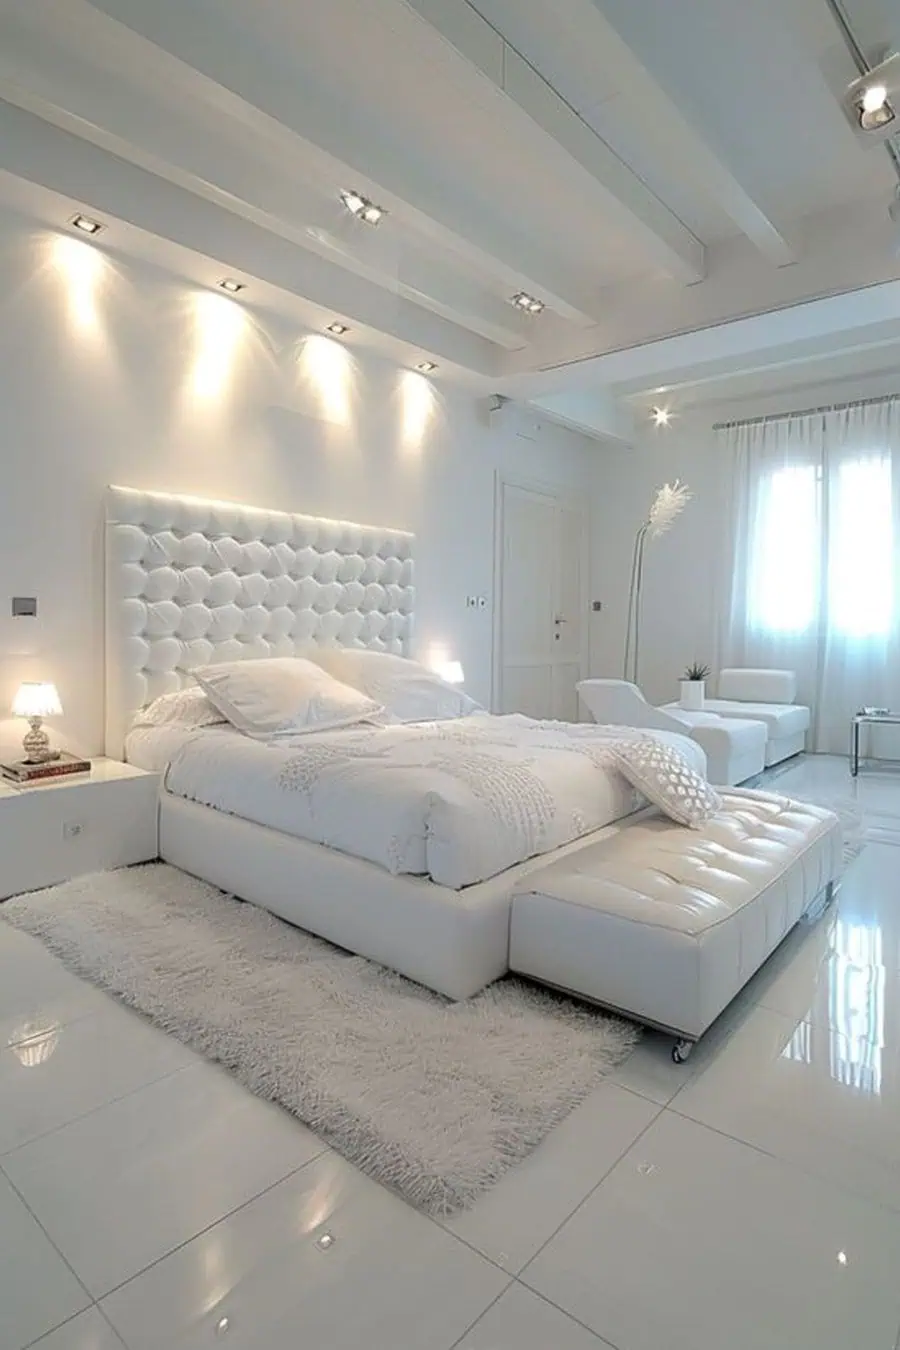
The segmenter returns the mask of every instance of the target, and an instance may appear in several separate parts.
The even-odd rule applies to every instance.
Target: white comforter
[[[640,733],[617,727],[534,721],[525,717],[477,714],[460,720],[389,727],[356,727],[264,744],[219,726],[189,734],[172,753],[165,784],[171,793],[374,862],[394,873],[422,875],[454,890],[481,881],[535,855],[548,852],[634,811],[643,801],[610,763],[606,749],[610,742]],[[696,746],[681,736],[651,733],[672,743],[697,763]]]

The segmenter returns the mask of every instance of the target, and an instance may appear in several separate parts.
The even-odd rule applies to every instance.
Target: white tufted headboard
[[[106,754],[121,759],[125,734],[133,713],[157,696],[186,686],[192,668],[214,661],[295,654],[315,640],[409,654],[414,600],[412,534],[214,501],[111,487],[106,497]]]

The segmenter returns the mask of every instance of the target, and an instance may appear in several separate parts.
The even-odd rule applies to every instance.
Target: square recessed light
[[[334,1244],[335,1240],[334,1236],[328,1232],[324,1232],[316,1241],[317,1247],[322,1250],[327,1250]]]
[[[437,363],[430,361],[424,361],[416,365],[416,370],[424,374],[429,374],[433,372],[437,369]]]
[[[348,326],[339,322],[335,322],[327,326],[328,332],[338,336],[341,336],[350,331]]]
[[[355,190],[345,190],[340,193],[340,197],[347,210],[357,218],[370,225],[374,226],[378,225],[386,214],[385,209],[379,206],[372,201]]]
[[[517,293],[511,297],[511,303],[516,307],[526,313],[534,315],[540,314],[545,307],[544,302],[523,291]]]
[[[218,283],[220,288],[231,294],[235,294],[245,289],[245,284],[231,278],[225,278]]]
[[[103,224],[80,213],[78,213],[71,218],[70,223],[73,227],[84,233],[91,235],[96,235],[105,228]]]

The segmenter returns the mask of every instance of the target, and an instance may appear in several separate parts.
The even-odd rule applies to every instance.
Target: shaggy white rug
[[[635,1045],[641,1033],[634,1025],[516,979],[505,979],[467,1002],[454,1004],[362,958],[348,954],[165,864],[152,864],[88,877],[9,900],[0,909],[6,921],[39,937],[69,968],[114,994],[203,1055],[228,1067],[252,1092],[282,1104],[347,1159],[430,1214],[446,1215],[468,1204],[539,1143]]]

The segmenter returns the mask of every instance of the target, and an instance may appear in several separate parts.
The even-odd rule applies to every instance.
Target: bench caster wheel
[[[695,1042],[682,1038],[676,1041],[672,1049],[671,1056],[674,1063],[679,1065],[684,1063],[689,1058],[694,1046]]]

